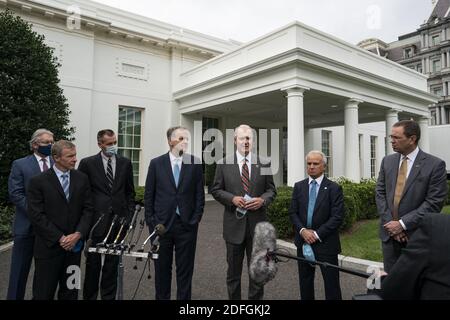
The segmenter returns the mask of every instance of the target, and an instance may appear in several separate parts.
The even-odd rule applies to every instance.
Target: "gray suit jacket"
[[[410,235],[419,226],[424,214],[431,213],[439,213],[443,206],[447,197],[448,187],[446,179],[446,166],[444,161],[420,150],[419,151],[409,175],[399,205],[399,217],[403,222],[407,229],[407,234]],[[385,157],[384,156],[381,166],[376,188],[376,201],[378,212],[380,216],[380,236],[382,241],[387,242],[390,237],[383,227],[384,224],[392,220],[392,215],[394,196],[399,166],[400,156],[399,152]]]
[[[260,197],[265,200],[265,204],[259,209],[255,211],[248,211],[243,219],[237,219],[235,214],[236,208],[232,202],[233,196],[244,196],[245,194],[241,181],[241,177],[235,153],[231,156],[228,156],[217,163],[214,181],[211,190],[213,197],[219,202],[225,206],[223,221],[223,237],[225,241],[234,244],[239,244],[243,242],[245,238],[246,225],[248,222],[252,237],[257,222],[266,221],[266,208],[274,199],[276,195],[276,189],[274,184],[272,175],[261,175],[261,169],[269,170],[270,164],[262,164],[260,158],[256,159],[256,155],[252,155],[251,173],[250,180],[250,197]]]

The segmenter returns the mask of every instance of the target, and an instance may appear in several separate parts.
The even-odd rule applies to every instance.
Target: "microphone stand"
[[[276,262],[275,263],[279,262],[278,256],[279,257],[283,257],[296,260],[299,261],[305,262],[314,265],[318,265],[323,266],[327,268],[332,268],[337,269],[342,272],[354,275],[360,277],[368,279],[371,275],[363,272],[331,264],[326,262],[322,262],[315,260],[316,261],[311,261],[301,257],[295,256],[290,255],[267,250],[267,258],[272,259]]]
[[[104,217],[105,215],[105,213],[102,213],[100,217],[91,229],[91,230],[89,234],[88,241],[87,239],[84,251],[84,254],[86,258],[88,257],[89,249],[92,243],[92,240],[93,232]]]

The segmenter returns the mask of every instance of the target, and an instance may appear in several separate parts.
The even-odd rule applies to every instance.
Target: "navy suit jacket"
[[[313,216],[311,229],[315,230],[322,242],[317,241],[312,245],[313,249],[316,254],[331,255],[337,254],[341,252],[339,236],[339,228],[343,221],[344,205],[342,188],[336,183],[324,177],[320,186],[315,205]],[[307,216],[309,197],[309,180],[308,178],[295,184],[293,192],[292,199],[289,211],[290,218],[295,228],[295,243],[297,247],[303,246],[304,241],[298,232],[303,228],[307,228]]]
[[[32,177],[41,173],[39,164],[34,154],[13,161],[8,183],[9,198],[16,208],[16,212],[13,227],[13,232],[14,236],[28,236],[33,234],[31,223],[28,217],[27,210],[27,205],[26,194],[28,187],[29,181]],[[50,166],[53,166],[53,161],[50,157]]]
[[[176,215],[176,208],[179,207],[181,220],[185,226],[194,228],[198,226],[203,213],[205,198],[204,194],[203,173],[201,162],[193,156],[187,154],[183,155],[183,160],[181,168],[178,187],[176,186],[171,165],[169,153],[165,154],[151,160],[148,171],[145,188],[145,215],[148,226],[152,229],[158,224],[163,224],[168,232]]]

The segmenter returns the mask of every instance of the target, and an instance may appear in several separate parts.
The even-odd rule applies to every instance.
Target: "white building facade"
[[[290,185],[305,177],[305,154],[312,149],[324,151],[329,158],[329,177],[345,176],[356,181],[362,178],[376,177],[383,155],[392,151],[386,143],[391,125],[399,119],[415,119],[420,122],[423,134],[421,147],[426,151],[430,147],[428,127],[428,106],[436,101],[436,96],[427,93],[427,77],[416,72],[298,22],[294,22],[248,43],[242,44],[232,41],[226,41],[85,0],[73,1],[59,0],[37,1],[1,0],[0,11],[8,7],[25,20],[33,24],[33,30],[45,36],[46,43],[52,47],[61,64],[60,72],[61,86],[71,109],[70,122],[76,128],[75,139],[80,159],[98,152],[96,134],[99,129],[110,128],[118,132],[120,152],[132,159],[135,175],[135,184],[144,185],[150,159],[168,151],[165,133],[169,126],[184,125],[190,129],[192,136],[192,151],[200,157],[205,143],[201,139],[206,128],[219,128],[224,134],[224,146],[233,140],[224,133],[244,122],[257,129],[278,130],[277,145],[271,146],[273,138],[257,147],[260,152],[279,159],[275,176],[276,185],[286,184]]]

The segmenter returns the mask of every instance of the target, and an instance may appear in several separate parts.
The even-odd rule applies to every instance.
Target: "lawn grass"
[[[379,219],[375,219],[371,220],[364,220],[356,223],[349,232],[341,233],[340,237],[342,249],[342,255],[374,261],[382,261],[381,242],[378,234],[379,226]]]
[[[379,219],[374,219],[372,220],[364,220],[356,223],[349,232],[341,233],[340,237],[342,248],[342,255],[358,258],[382,262],[381,242],[379,238]],[[450,205],[443,207],[442,212],[446,214],[450,214]]]

